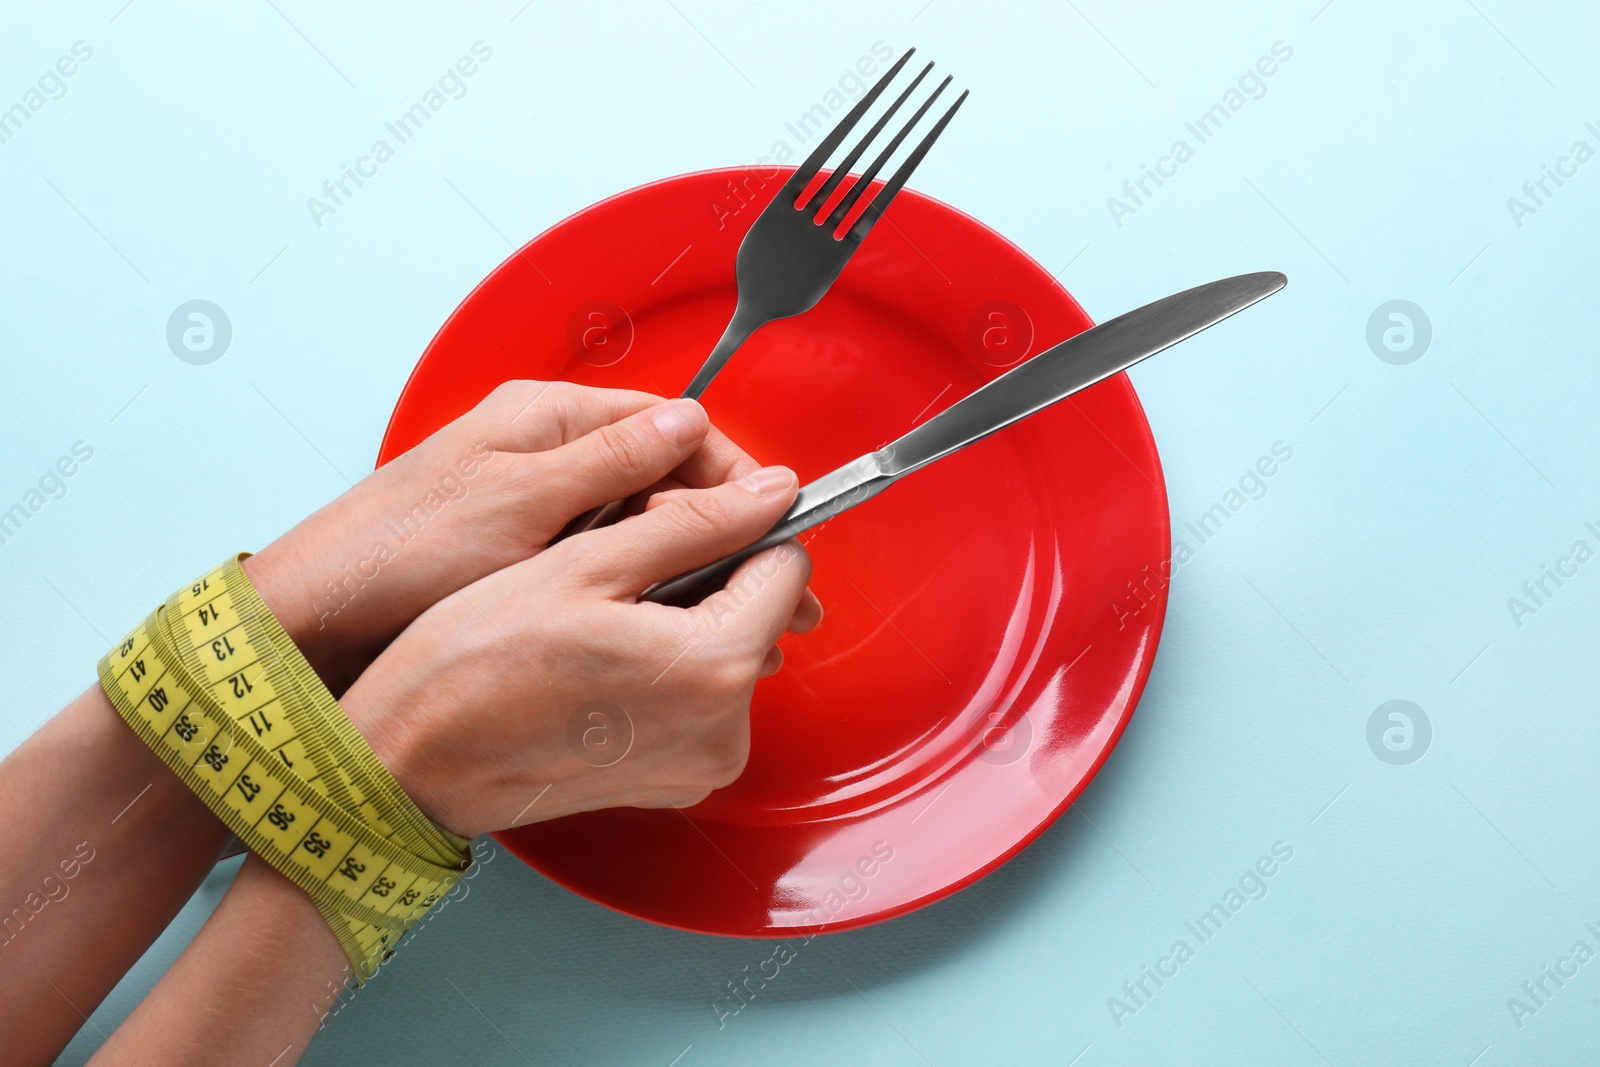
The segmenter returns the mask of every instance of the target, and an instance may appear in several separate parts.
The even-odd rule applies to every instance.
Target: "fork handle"
[[[755,319],[737,307],[735,312],[717,343],[681,397],[697,400],[734,353],[763,322]],[[625,501],[614,501],[583,513],[573,520],[549,543],[553,544],[576,534],[616,523],[625,505]]]
[[[683,393],[681,397],[698,400],[725,364],[742,345],[765,321],[749,314],[743,306],[738,306],[722,335]]]

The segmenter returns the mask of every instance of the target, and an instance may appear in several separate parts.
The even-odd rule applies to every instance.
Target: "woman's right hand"
[[[615,806],[689,806],[740,775],[749,753],[749,702],[757,680],[782,665],[776,643],[786,629],[804,633],[820,621],[820,604],[805,594],[810,559],[794,541],[747,560],[723,589],[691,609],[636,601],[649,585],[712,561],[753,542],[779,519],[797,496],[797,480],[789,469],[771,466],[717,486],[661,493],[643,514],[567,539],[538,555],[484,577],[428,609],[378,657],[340,702],[418,807],[438,823],[464,836],[586,810]]]
[[[511,381],[409,451],[386,464],[244,562],[245,570],[278,620],[334,692],[339,694],[402,630],[430,606],[473,581],[539,553],[575,515],[650,487],[709,486],[745,475],[759,465],[715,429],[698,403],[631,391],[585,387],[563,382]]]

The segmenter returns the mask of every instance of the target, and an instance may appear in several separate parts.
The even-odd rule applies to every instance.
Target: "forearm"
[[[362,607],[369,610],[331,613],[325,605],[319,615],[319,588],[315,575],[339,574],[335,561],[340,545],[317,520],[336,521],[324,517],[348,506],[342,497],[244,561],[242,567],[270,611],[328,688],[337,695],[343,692],[408,619],[376,610],[373,596]],[[339,602],[323,591],[320,597],[337,607]]]
[[[0,817],[9,826],[15,862],[0,865],[0,1033],[7,1034],[6,1063],[49,1063],[174,917],[213,866],[229,836],[227,829],[122,720],[97,685],[78,697],[0,763]],[[318,672],[339,688],[348,680],[352,635],[318,632],[306,595],[296,597],[292,574],[304,551],[292,543],[274,546],[247,562],[271,609],[282,617]]]
[[[308,896],[257,857],[252,855],[205,926],[130,1017],[113,1033],[91,1064],[156,1063],[168,1065],[231,1063],[271,1063],[276,1067],[291,1067],[303,1053],[335,1001],[349,968],[345,955]]]
[[[7,1063],[49,1063],[116,983],[164,929],[212,867],[228,835],[226,829],[121,720],[97,685],[77,698],[0,763],[0,815],[9,830],[11,860],[0,867],[0,1033],[6,1034]]]
[[[520,713],[534,701],[505,698],[528,680],[518,666],[509,679],[458,662],[460,678],[434,688],[455,691],[474,679],[483,691],[462,707],[434,709],[449,719],[509,706],[519,709],[483,740],[436,717],[415,730],[374,726],[374,709],[355,699],[351,717],[379,757],[434,817],[462,831],[519,821],[556,780],[583,780],[588,790],[571,810],[630,803],[691,803],[738,773],[751,686],[805,583],[773,582],[698,656],[690,658],[658,689],[661,665],[685,659],[679,639],[709,622],[633,601],[647,585],[750,542],[793,502],[794,475],[733,486],[729,479],[744,455],[706,456],[706,415],[691,401],[659,406],[653,397],[519,382],[495,391],[454,434],[437,434],[247,561],[244,567],[261,598],[330,689],[339,694],[422,617],[435,623],[397,656],[433,662],[425,653],[468,632],[494,647],[478,664],[504,670],[506,633],[544,637],[525,609],[527,604],[573,602],[557,637],[568,641],[549,655],[595,666],[557,692],[537,691],[543,716]],[[345,954],[309,897],[253,856],[205,927],[95,1061],[293,1063],[314,1035],[350,970]],[[599,781],[566,738],[569,711],[614,685],[617,671],[636,681],[639,715],[655,708],[687,741],[656,746],[662,767],[629,761],[628,782]],[[611,552],[595,579],[567,580],[574,549],[538,568],[548,541],[574,514],[654,485],[675,490],[661,507],[587,543]],[[413,780],[418,761],[401,757],[454,740],[454,767],[492,763],[516,770],[459,795],[458,810],[438,807],[443,792]],[[213,846],[162,922],[202,875],[224,832],[216,823]],[[460,589],[497,578],[501,586],[469,601]],[[709,513],[687,501],[697,493],[725,496]],[[142,753],[167,787],[185,788],[148,753]],[[381,702],[391,715],[411,719],[404,698]],[[708,517],[727,513],[741,517],[705,535]],[[730,743],[704,744],[708,732]],[[430,610],[457,601],[454,612]],[[642,557],[640,538],[655,548]]]
[[[0,763],[0,816],[10,829],[13,862],[0,865],[0,1033],[7,1034],[7,1063],[49,1062],[179,911],[214,864],[229,835],[225,827],[121,719],[97,685],[76,699]],[[289,620],[293,638],[308,652],[319,672],[341,685],[350,635],[342,643],[317,632],[289,578],[296,549],[274,546],[251,563],[253,576],[265,584],[269,607]]]

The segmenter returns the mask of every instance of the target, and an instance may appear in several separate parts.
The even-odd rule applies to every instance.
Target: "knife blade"
[[[1067,339],[982,386],[936,416],[874,452],[865,455],[802,487],[793,506],[767,534],[742,550],[645,590],[640,599],[660,603],[682,603],[709,592],[747,558],[785,541],[877,495],[902,478],[1204,330],[1283,288],[1288,279],[1279,272],[1259,272],[1213,281],[1150,303]]]

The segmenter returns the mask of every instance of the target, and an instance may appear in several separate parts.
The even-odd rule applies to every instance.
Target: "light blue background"
[[[111,1],[8,7],[0,20],[0,108],[81,39],[95,55],[0,151],[1,506],[8,506],[79,439],[95,456],[0,552],[6,751],[92,680],[92,663],[159,596],[232,550],[264,543],[369,469],[398,388],[443,318],[512,247],[596,199],[666,174],[755,160],[876,41],[920,47],[974,94],[914,184],[994,225],[1059,275],[1096,319],[1212,277],[1270,267],[1292,279],[1268,304],[1132,372],[1165,460],[1175,528],[1212,506],[1277,440],[1294,458],[1178,574],[1157,667],[1123,743],[1080,803],[1021,857],[969,890],[907,919],[813,942],[753,1004],[719,1031],[710,1004],[772,945],[686,935],[618,916],[557,889],[503,853],[322,1036],[305,1062],[668,1063],[1418,1063],[1494,1065],[1592,1061],[1600,1031],[1600,959],[1589,963],[1519,1028],[1506,1001],[1600,922],[1599,804],[1600,562],[1586,565],[1518,628],[1506,602],[1600,521],[1594,332],[1600,162],[1591,162],[1518,227],[1505,202],[1600,120],[1599,17],[1586,5],[1496,0],[1022,4],[952,0],[754,6],[693,0],[574,4],[504,0],[431,12],[260,0],[230,6]],[[478,39],[495,55],[424,131],[319,230],[304,203]],[[1138,213],[1115,225],[1105,203],[1280,40],[1294,56]],[[1295,853],[1254,900],[1119,1029],[1106,1002],[1169,946],[1279,840]],[[92,1019],[108,1033],[191,936],[225,885],[225,867]],[[191,367],[166,348],[167,316],[193,297],[225,307],[235,338],[219,363]],[[1368,749],[1367,717],[1391,698],[1422,706],[1434,730],[1422,760],[1390,766]],[[1373,309],[1399,297],[1425,309],[1434,340],[1418,363],[1383,363],[1365,341]],[[264,471],[252,488],[219,487],[176,526],[152,521],[151,487],[206,484],[223,458]],[[98,1040],[89,1032],[62,1061],[81,1063]]]

